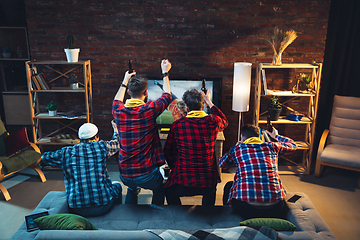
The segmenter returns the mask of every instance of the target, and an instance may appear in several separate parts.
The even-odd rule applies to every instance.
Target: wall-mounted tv
[[[182,97],[184,93],[188,90],[195,89],[201,91],[203,79],[174,78],[170,78],[170,85],[173,101],[167,109],[157,118],[157,122],[159,129],[164,131],[168,130],[173,122],[179,118],[178,111],[176,105],[178,101],[182,101]],[[210,91],[211,95],[211,100],[216,106],[220,108],[221,98],[221,78],[205,78],[205,87]],[[162,88],[163,82],[162,78],[148,76],[148,100],[155,100],[159,98],[164,92]]]

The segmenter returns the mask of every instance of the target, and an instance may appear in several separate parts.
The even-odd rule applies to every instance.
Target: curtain
[[[316,132],[314,144],[313,158],[316,159],[317,147],[323,131],[329,127],[331,116],[333,101],[335,95],[360,97],[360,0],[332,0],[330,7],[328,26],[323,67],[320,93],[319,98],[319,104],[316,127]]]

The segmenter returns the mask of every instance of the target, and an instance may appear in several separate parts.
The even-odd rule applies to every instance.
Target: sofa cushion
[[[351,146],[360,148],[360,98],[358,97],[343,96],[335,95],[334,100],[332,113],[331,120],[329,128],[330,131],[329,140],[330,143],[340,145]]]
[[[26,128],[22,128],[16,132],[4,138],[7,154],[7,156],[10,156],[23,149],[31,145],[29,143],[26,131]]]
[[[34,219],[34,221],[37,226],[40,230],[98,230],[90,221],[83,217],[75,214],[68,214],[64,213],[66,214],[59,214],[49,215],[41,217]]]
[[[283,219],[271,218],[254,218],[250,219],[240,222],[240,226],[248,226],[252,227],[265,226],[273,229],[276,231],[294,231],[296,228],[296,226],[292,223],[288,221]]]
[[[360,167],[360,148],[352,146],[348,146],[335,144],[328,144],[324,149],[321,155],[321,160],[325,162],[329,162],[344,165],[355,167]]]
[[[41,155],[41,154],[35,151],[31,148],[26,148],[28,149],[22,150],[20,151],[10,157],[1,157],[0,160],[1,161],[3,165],[4,173],[6,174],[20,170],[28,167],[33,164],[34,164],[40,159]]]

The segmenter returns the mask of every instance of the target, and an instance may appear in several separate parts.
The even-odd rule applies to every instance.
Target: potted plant
[[[68,46],[68,48],[63,50],[65,51],[67,57],[67,61],[70,62],[78,62],[78,59],[80,50],[79,48],[75,48],[76,39],[75,38],[73,35],[68,35],[67,39],[66,39]]]
[[[281,104],[278,99],[278,97],[274,95],[269,99],[268,106],[268,110],[271,122],[272,121],[277,121],[279,118],[282,108]]]
[[[301,80],[299,84],[299,90],[308,90],[310,87],[310,80],[311,80],[310,76],[304,73],[300,73],[300,80]]]
[[[56,116],[57,112],[58,104],[53,101],[50,101],[46,108],[49,112],[49,116]]]
[[[79,84],[78,79],[76,75],[73,74],[69,76],[69,79],[70,89],[79,89]]]

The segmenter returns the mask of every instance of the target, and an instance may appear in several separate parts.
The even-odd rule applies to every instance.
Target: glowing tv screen
[[[172,103],[169,106],[157,119],[157,124],[160,129],[165,129],[170,127],[173,122],[181,117],[180,112],[176,105],[178,101],[182,101],[182,97],[184,93],[188,90],[195,89],[201,92],[202,84],[202,79],[191,80],[187,79],[174,79],[170,78],[170,84],[171,92],[173,99]],[[211,94],[211,100],[216,106],[220,108],[221,96],[221,79],[206,79],[205,86]],[[163,84],[162,79],[148,77],[148,100],[155,100],[159,98],[164,92],[162,88]],[[206,112],[211,113],[208,108],[204,108]]]

